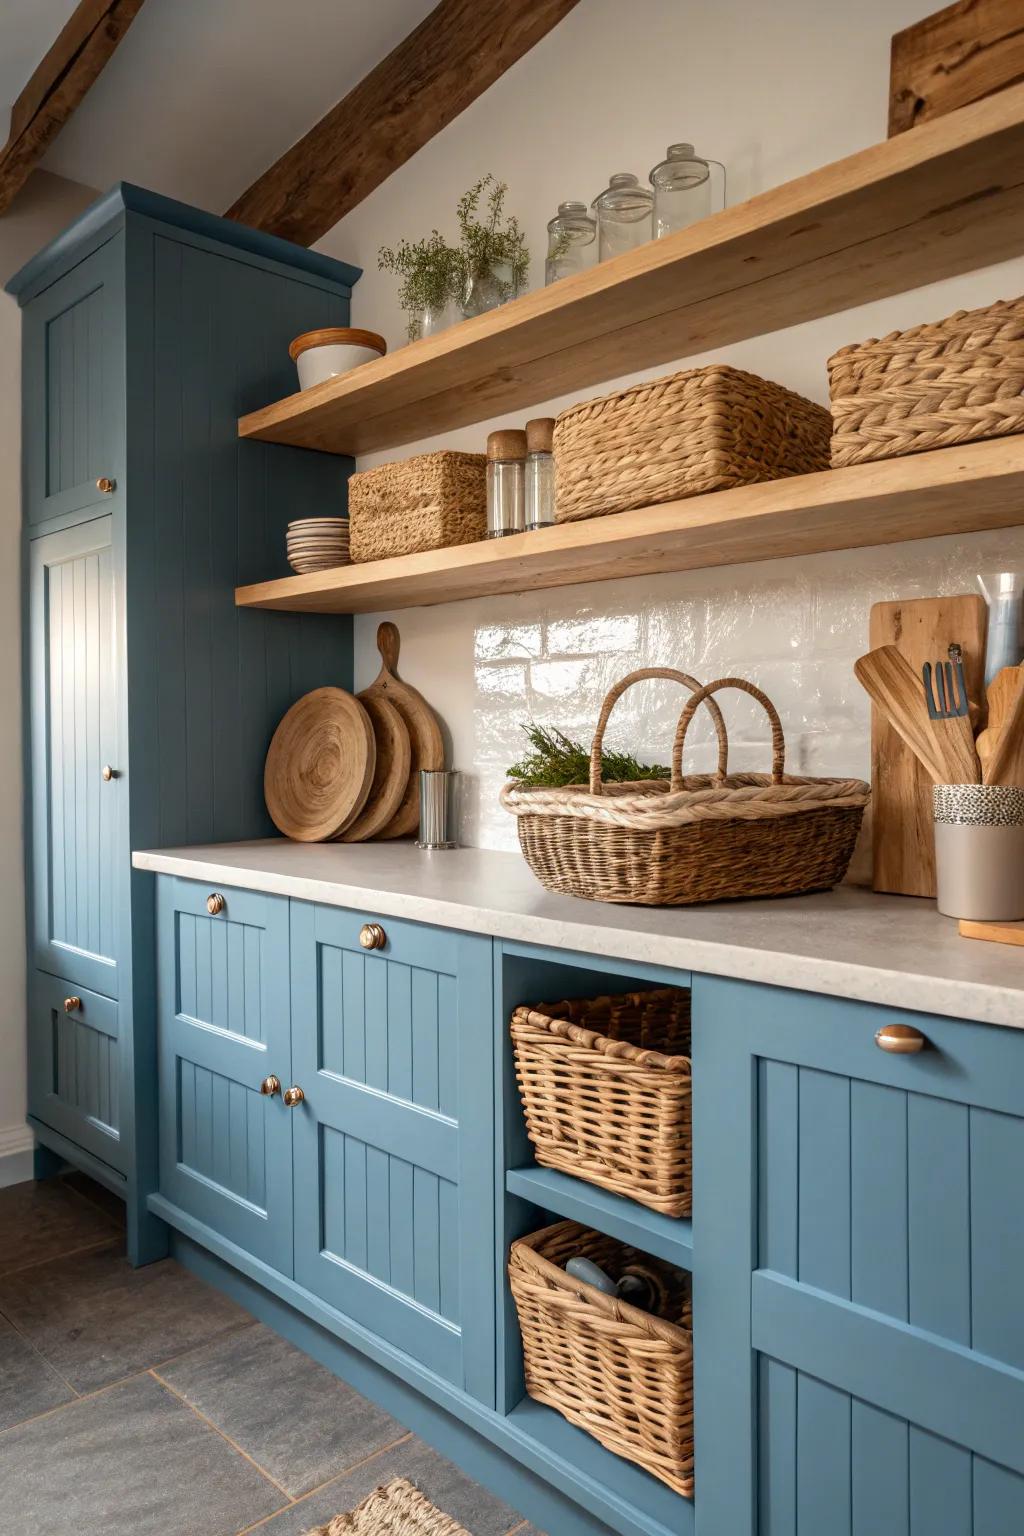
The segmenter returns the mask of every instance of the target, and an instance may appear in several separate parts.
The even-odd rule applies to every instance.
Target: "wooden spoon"
[[[986,766],[985,783],[992,785],[1014,785],[1024,787],[1024,679],[1019,684],[1009,712],[995,738],[995,744]]]
[[[999,736],[1009,717],[1019,688],[1024,682],[1024,665],[1000,669],[986,690],[987,716],[986,728],[980,732],[976,740],[976,749],[982,765],[984,782],[989,782],[990,760],[996,748]]]
[[[929,716],[922,682],[897,647],[889,645],[874,649],[855,662],[854,673],[875,703],[936,783],[980,783],[980,768],[967,716],[949,720],[933,720]]]

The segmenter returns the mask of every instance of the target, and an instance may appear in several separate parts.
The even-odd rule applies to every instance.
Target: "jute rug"
[[[353,1511],[339,1515],[327,1524],[308,1532],[305,1536],[470,1536],[463,1527],[435,1507],[405,1478],[397,1478],[375,1491]]]

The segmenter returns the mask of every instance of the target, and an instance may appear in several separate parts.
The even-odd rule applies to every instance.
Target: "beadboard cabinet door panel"
[[[490,1261],[493,1226],[492,1048],[490,943],[486,940],[391,919],[385,920],[386,945],[369,953],[359,945],[360,915],[293,901],[292,906],[293,1072],[306,1097],[295,1111],[295,1278],[306,1288],[490,1406],[494,1399],[494,1287]]]
[[[63,979],[37,972],[29,980],[29,1112],[41,1122],[83,1148],[120,1173],[125,1169],[120,1133],[121,1093],[118,1005],[109,999]]]
[[[288,1275],[292,1267],[292,1138],[290,1114],[280,1094],[290,1083],[288,899],[240,891],[216,892],[192,882],[161,877],[157,897],[160,1106],[160,1190],[168,1199],[231,1241]],[[279,1078],[280,1089],[269,1095],[260,1086],[270,1075]],[[224,897],[223,909],[210,913],[206,903],[213,893]]]
[[[25,313],[23,346],[25,403],[24,462],[27,522],[32,525],[60,517],[88,518],[107,508],[119,493],[123,467],[123,351],[124,240],[117,235],[39,295]]]
[[[111,518],[103,517],[32,541],[30,553],[30,649],[33,956],[38,967],[113,998],[118,996],[120,934],[117,866],[127,784],[120,771],[119,712],[123,675],[119,634],[119,594],[111,545]]]
[[[747,1272],[747,1282],[714,1287],[712,1266],[695,1277],[695,1313],[701,1308],[703,1272],[709,1275],[695,1370],[707,1412],[697,1417],[697,1461],[713,1471],[723,1462],[726,1426],[748,1410],[755,1428],[754,1457],[740,1456],[732,1487],[713,1486],[703,1508],[712,1522],[728,1504],[731,1530],[779,1536],[828,1531],[829,1536],[1008,1536],[1024,1527],[1024,1332],[1017,1280],[1024,1255],[1024,1204],[1019,1195],[1024,1159],[1024,1052],[1016,1032],[725,980],[699,978],[694,987],[694,1074],[705,1090],[694,1104],[695,1165],[718,1169],[702,1200],[714,1204],[714,1223],[695,1227],[701,1264]],[[926,1038],[919,1055],[889,1055],[874,1042],[880,1025],[912,1023]],[[734,1160],[727,1144],[749,1123],[750,1156]]]

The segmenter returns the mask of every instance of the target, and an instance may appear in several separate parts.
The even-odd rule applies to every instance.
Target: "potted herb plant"
[[[377,254],[379,270],[392,272],[400,277],[399,302],[407,318],[407,333],[410,340],[436,333],[452,323],[462,302],[466,285],[465,265],[461,252],[450,245],[435,228],[428,237],[413,243],[403,239],[394,247],[382,247]]]
[[[502,218],[507,186],[489,174],[477,181],[459,200],[457,214],[460,233],[460,250],[465,271],[465,292],[463,298],[463,314],[467,317],[483,313],[515,297],[526,285],[529,263],[529,254],[524,235],[514,215]]]

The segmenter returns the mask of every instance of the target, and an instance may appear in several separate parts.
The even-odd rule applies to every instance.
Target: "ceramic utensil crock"
[[[1014,786],[967,784],[935,784],[933,791],[938,910],[949,917],[979,920],[1015,920],[1024,918],[1024,789]]]

